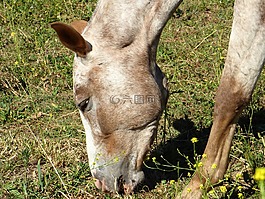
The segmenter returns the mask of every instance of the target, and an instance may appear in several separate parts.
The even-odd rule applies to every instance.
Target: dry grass
[[[89,19],[95,6],[95,1],[76,0],[54,1],[39,1],[27,0],[23,1],[9,0],[3,0],[0,5],[0,141],[0,198],[7,198],[174,198],[182,189],[189,180],[188,166],[186,156],[193,163],[200,157],[212,122],[212,113],[214,102],[214,97],[225,59],[231,23],[233,1],[225,0],[188,1],[182,4],[168,24],[163,34],[158,53],[158,62],[167,76],[171,93],[167,109],[167,116],[162,118],[157,140],[150,155],[150,159],[145,162],[150,169],[145,169],[147,177],[146,185],[139,192],[129,196],[111,195],[102,193],[95,188],[90,174],[86,152],[85,137],[79,116],[72,99],[72,54],[60,44],[49,24],[55,21],[69,22],[76,18]],[[231,163],[224,180],[217,185],[215,191],[205,194],[205,198],[237,198],[239,192],[246,198],[258,198],[259,192],[257,185],[252,177],[255,168],[264,166],[265,97],[264,93],[265,81],[265,75],[263,71],[253,97],[253,101],[243,115],[238,126],[231,154]],[[199,141],[194,147],[190,140],[194,136],[198,137]],[[228,189],[224,194],[219,188],[224,186]],[[152,161],[152,157],[156,157],[156,162]],[[177,166],[186,168],[179,170]],[[175,171],[162,171],[170,169]]]

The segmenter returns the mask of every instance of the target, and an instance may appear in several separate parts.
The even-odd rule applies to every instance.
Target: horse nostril
[[[133,186],[131,185],[125,184],[124,183],[123,188],[125,194],[130,194],[133,190]]]
[[[118,181],[118,184],[123,184],[124,182],[123,175],[121,175],[118,179],[117,183]]]
[[[123,185],[125,182],[124,178],[123,180],[123,175],[122,175],[118,178],[117,179],[116,186],[118,187],[115,188],[118,192],[123,191],[124,188]]]

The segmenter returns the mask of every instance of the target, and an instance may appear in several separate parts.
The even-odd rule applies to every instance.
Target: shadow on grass
[[[195,159],[194,146],[195,144],[195,150],[197,155],[202,155],[206,146],[211,128],[200,129],[200,131],[196,130],[194,123],[186,117],[183,119],[178,119],[173,122],[173,127],[181,133],[178,137],[170,139],[163,144],[160,144],[151,154],[149,160],[145,161],[145,166],[143,169],[146,179],[143,185],[148,187],[149,191],[150,190],[154,189],[157,183],[159,183],[164,180],[168,181],[171,180],[177,180],[181,177],[186,177],[189,171],[192,175],[193,172],[186,169],[190,168],[189,161],[193,164],[195,163]],[[259,139],[258,135],[265,136],[265,110],[260,110],[260,111],[253,113],[252,117],[246,116],[241,117],[238,123],[241,128],[250,132],[250,136],[254,136]],[[198,138],[198,142],[194,144],[190,140],[194,137]],[[154,163],[152,156],[156,158]]]
[[[157,183],[159,183],[163,180],[169,181],[170,180],[176,180],[181,177],[187,177],[188,172],[193,173],[192,171],[188,170],[190,167],[189,162],[193,164],[195,163],[195,151],[197,155],[202,155],[206,145],[209,136],[210,128],[205,128],[200,131],[196,130],[194,123],[186,117],[183,119],[176,119],[173,123],[173,127],[181,133],[178,137],[170,139],[163,144],[158,145],[155,150],[151,154],[149,160],[145,162],[144,172],[146,177],[144,184],[148,186],[150,189],[154,189]],[[199,141],[193,144],[190,140],[195,136]],[[156,158],[154,163],[152,156]]]
[[[256,112],[254,112],[252,116],[244,116],[240,117],[239,121],[238,123],[240,127],[248,132],[249,131],[252,133],[255,138],[259,138],[259,133],[261,137],[262,136],[265,136],[265,109],[263,109]]]

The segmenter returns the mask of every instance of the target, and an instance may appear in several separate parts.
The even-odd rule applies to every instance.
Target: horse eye
[[[82,102],[77,105],[79,109],[83,112],[91,110],[92,106],[92,102],[91,98],[88,98],[82,101]]]

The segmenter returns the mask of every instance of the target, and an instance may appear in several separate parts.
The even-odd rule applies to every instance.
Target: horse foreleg
[[[226,171],[228,164],[229,154],[235,130],[235,127],[241,112],[251,99],[251,96],[261,71],[264,64],[265,56],[265,4],[264,0],[253,0],[249,1],[237,0],[234,7],[234,16],[227,57],[224,69],[216,96],[213,118],[213,124],[204,154],[206,154],[202,160],[202,167],[198,168],[187,187],[183,191],[181,198],[201,198],[203,192],[200,189],[201,183],[204,187],[207,191],[210,187],[209,184],[213,184],[222,179]]]

